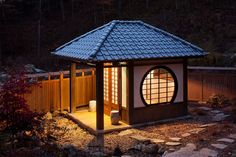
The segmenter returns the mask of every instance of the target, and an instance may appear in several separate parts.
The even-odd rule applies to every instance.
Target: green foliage
[[[211,96],[210,96],[207,102],[211,107],[218,108],[223,107],[228,104],[229,104],[229,99],[222,94],[215,94]]]

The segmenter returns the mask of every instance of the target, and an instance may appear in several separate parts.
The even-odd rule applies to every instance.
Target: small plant
[[[14,134],[19,131],[24,130],[30,129],[34,126],[33,124],[37,121],[33,118],[36,116],[36,113],[32,112],[27,104],[25,99],[23,98],[23,94],[30,93],[30,88],[33,83],[27,82],[26,79],[25,75],[23,71],[17,72],[17,70],[11,70],[9,74],[8,73],[8,78],[3,84],[0,88],[0,119],[1,121],[5,121],[7,125],[5,129],[8,129],[11,134]]]
[[[229,104],[229,100],[228,98],[221,94],[215,94],[211,96],[210,97],[207,102],[211,107],[215,108],[219,108],[223,107],[227,104]]]

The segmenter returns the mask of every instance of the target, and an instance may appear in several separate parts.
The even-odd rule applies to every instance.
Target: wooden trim
[[[103,68],[103,64],[100,63],[96,65],[96,129],[99,130],[103,130],[104,128],[104,91],[103,93],[104,88],[104,84],[103,80],[104,82]]]
[[[186,111],[187,109],[188,95],[188,72],[187,63],[187,59],[184,59],[183,66],[183,92],[184,102],[186,105]]]
[[[75,96],[76,90],[76,64],[74,61],[72,64],[71,62],[70,77],[70,111],[71,113],[76,112],[76,99],[75,101],[76,94]]]
[[[134,86],[134,75],[133,64],[134,63],[130,62],[128,64],[127,71],[128,69],[128,74],[127,89],[128,97],[127,102],[128,100],[127,105],[127,120],[128,124],[132,124],[133,122],[133,117],[134,101],[134,90],[133,92],[134,88],[133,90]]]

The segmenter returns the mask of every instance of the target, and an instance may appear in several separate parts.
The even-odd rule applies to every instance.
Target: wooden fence
[[[33,86],[31,94],[24,95],[29,105],[31,110],[43,112],[53,111],[58,110],[69,110],[70,91],[69,88],[69,71],[62,71],[58,72],[39,74],[28,75],[29,78],[34,79],[40,83],[40,86]],[[213,94],[223,94],[227,97],[231,99],[236,97],[236,68],[220,68],[192,67],[188,67],[188,101],[205,101]],[[95,99],[96,91],[96,79],[94,69],[87,69],[83,70],[76,70],[76,102],[77,106],[82,106],[88,104],[90,100]]]
[[[38,84],[40,85],[31,87],[32,92],[29,94],[24,95],[31,110],[35,111],[44,112],[59,110],[69,110],[70,93],[69,72],[70,71],[60,71],[62,72],[57,72],[40,74],[36,74],[28,75],[29,78],[35,80],[40,83]],[[82,106],[88,104],[90,100],[96,99],[95,98],[95,94],[96,89],[95,80],[96,78],[93,69],[85,69],[83,70],[77,70],[76,73],[76,105],[78,106]]]
[[[211,95],[216,94],[222,94],[228,98],[231,99],[236,98],[236,68],[223,68],[203,67],[188,67],[188,100],[191,101],[206,101]]]

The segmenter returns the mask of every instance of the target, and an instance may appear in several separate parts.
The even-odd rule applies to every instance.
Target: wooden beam
[[[103,130],[104,128],[104,89],[102,88],[104,88],[103,84],[104,86],[103,73],[103,65],[102,63],[98,63],[96,66],[96,129],[99,130]]]
[[[134,85],[134,77],[133,64],[131,61],[129,64],[128,62],[128,66],[127,69],[128,67],[127,71],[128,69],[127,82],[127,91],[128,95],[127,104],[127,120],[128,124],[132,124],[133,122],[133,117],[134,101],[134,95],[133,91]]]
[[[76,91],[75,93],[76,85],[76,64],[74,61],[72,64],[71,62],[70,77],[70,112],[72,113],[76,111],[76,104],[75,100],[76,94],[75,95]]]

